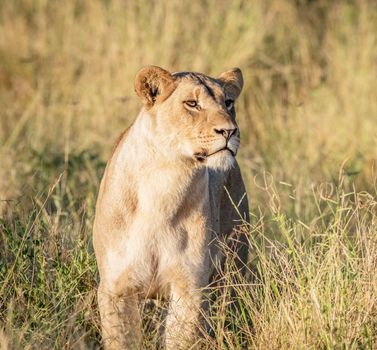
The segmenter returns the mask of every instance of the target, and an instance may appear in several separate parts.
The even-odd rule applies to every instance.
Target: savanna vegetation
[[[141,105],[133,90],[133,78],[141,66],[152,64],[171,70],[195,70],[215,76],[236,65],[243,70],[246,86],[237,104],[238,120],[243,135],[238,157],[248,189],[251,215],[249,272],[241,279],[229,265],[222,292],[208,316],[214,332],[200,341],[203,349],[377,349],[377,175],[377,6],[375,1],[243,0],[168,1],[74,0],[64,2],[52,0],[1,0],[0,5],[0,349],[91,349],[100,347],[99,317],[96,305],[97,272],[91,240],[95,201],[101,175],[115,139],[133,120]],[[155,349],[157,333],[150,330],[150,322],[145,322],[145,349]],[[241,311],[235,314],[228,306],[230,299],[235,299]],[[236,290],[235,296],[227,292],[231,284]],[[149,319],[157,318],[152,309]]]

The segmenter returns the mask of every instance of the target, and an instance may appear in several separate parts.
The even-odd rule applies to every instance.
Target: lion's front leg
[[[198,327],[200,320],[202,301],[202,293],[200,289],[194,290],[185,290],[176,285],[172,285],[172,290],[168,316],[166,322],[166,347],[168,350],[172,349],[176,350],[181,349],[188,349],[196,341],[198,334]]]
[[[98,302],[101,316],[102,334],[105,347],[106,350],[131,349],[138,349],[141,344],[141,322],[137,304],[138,306],[138,298],[136,293],[132,290],[127,288],[120,294],[116,293],[112,290],[101,284],[98,291]]]
[[[201,263],[197,259],[196,269],[189,263],[175,266],[173,274],[170,280],[170,301],[168,314],[166,322],[165,337],[166,348],[170,350],[189,349],[199,341],[199,330],[203,327],[204,315],[206,305],[204,296],[207,285],[208,287],[209,275],[208,260],[204,254],[200,257]],[[191,255],[191,264],[194,260],[194,255]]]

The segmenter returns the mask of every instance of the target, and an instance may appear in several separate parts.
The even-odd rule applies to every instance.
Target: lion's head
[[[243,84],[242,72],[237,68],[223,73],[216,79],[199,73],[187,72],[170,73],[162,68],[149,66],[140,70],[135,79],[135,90],[143,102],[147,113],[145,113],[150,119],[148,132],[155,146],[168,157],[178,158],[196,166],[204,165],[214,169],[227,170],[234,164],[234,159],[240,143],[240,135],[236,120],[234,104],[241,91]]]

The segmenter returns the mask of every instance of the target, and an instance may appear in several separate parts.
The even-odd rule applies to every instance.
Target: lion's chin
[[[213,170],[220,171],[228,171],[235,166],[235,158],[231,153],[230,151],[226,150],[225,150],[218,153],[212,155],[205,159],[205,166]]]

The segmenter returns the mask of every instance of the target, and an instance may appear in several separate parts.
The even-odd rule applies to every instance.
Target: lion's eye
[[[184,104],[189,107],[192,108],[197,108],[199,106],[197,102],[198,101],[192,100],[186,100],[188,101],[184,101]]]
[[[234,104],[234,100],[230,99],[226,99],[228,100],[225,100],[225,104],[228,110],[230,110],[233,106]]]

